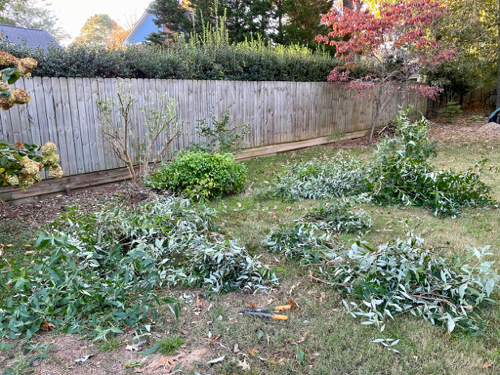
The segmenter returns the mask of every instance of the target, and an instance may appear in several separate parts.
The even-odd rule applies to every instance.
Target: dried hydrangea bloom
[[[56,165],[59,160],[59,155],[55,154],[55,152],[57,148],[55,144],[51,142],[47,142],[46,144],[41,147],[42,157],[42,163],[46,165],[52,166]]]
[[[10,92],[9,102],[11,102],[14,104],[25,104],[29,102],[31,98],[30,97],[26,91],[17,88],[13,88]]]
[[[15,186],[19,185],[20,182],[18,176],[13,174],[12,174],[8,176],[7,181],[6,181],[8,185]]]
[[[23,168],[20,172],[24,175],[29,175],[34,176],[39,173],[39,171],[43,169],[43,164],[37,162],[25,156],[20,160],[20,164],[24,167]]]
[[[0,81],[0,91],[10,91],[11,88],[9,84],[3,81]]]
[[[57,146],[54,143],[49,141],[50,142],[46,142],[40,149],[40,152],[41,150],[43,156],[50,155],[48,154],[52,154],[57,150]]]
[[[18,59],[12,55],[6,52],[2,51],[0,51],[0,65],[7,66],[15,63]]]
[[[34,59],[27,57],[29,58],[17,59],[12,63],[15,65],[19,72],[21,76],[25,77],[29,77],[31,76],[31,72],[37,67],[37,63]]]
[[[62,178],[63,174],[63,171],[61,166],[57,166],[57,168],[53,168],[49,169],[49,176],[55,178]]]
[[[8,98],[2,97],[0,99],[0,109],[4,110],[8,110],[9,109],[14,105],[13,103],[11,104]]]
[[[25,190],[27,189],[36,182],[34,177],[33,177],[30,175],[22,175],[20,176],[19,185],[20,189],[24,191]]]
[[[54,153],[50,153],[52,154],[47,154],[43,155],[41,162],[45,165],[53,166],[56,165],[59,160],[59,155],[58,155]]]
[[[24,145],[24,143],[18,141],[14,143],[14,147],[17,149],[21,150],[25,148]]]

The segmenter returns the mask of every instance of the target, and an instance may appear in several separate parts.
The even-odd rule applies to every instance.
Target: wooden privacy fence
[[[120,82],[130,86],[132,94],[136,99],[132,113],[132,130],[138,145],[144,130],[145,115],[138,109],[150,104],[149,94],[153,101],[158,101],[163,93],[177,100],[177,114],[183,126],[183,134],[171,145],[174,151],[182,149],[192,142],[200,141],[195,132],[198,119],[209,119],[212,112],[220,118],[225,110],[230,110],[230,121],[232,125],[250,123],[250,132],[243,141],[251,148],[245,155],[250,156],[258,155],[260,147],[269,150],[272,145],[289,144],[309,140],[320,140],[299,143],[304,145],[324,143],[328,137],[360,132],[369,130],[374,112],[373,98],[358,97],[356,92],[332,83],[240,81],[208,81],[141,79],[47,78],[21,78],[15,85],[27,91],[33,97],[27,105],[15,106],[8,111],[0,111],[0,139],[30,143],[42,144],[50,140],[57,144],[65,176],[72,176],[115,169],[123,166],[103,143],[99,129],[100,125],[97,101],[115,97]],[[378,125],[382,125],[393,119],[401,106],[410,103],[425,114],[427,101],[412,93],[408,98],[399,97],[394,99],[381,117]]]

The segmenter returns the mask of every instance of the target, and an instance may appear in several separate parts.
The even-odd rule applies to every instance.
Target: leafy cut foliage
[[[0,49],[9,52],[18,57],[33,56],[38,62],[38,68],[33,72],[33,76],[48,77],[78,77],[184,79],[261,81],[309,81],[322,82],[336,64],[326,53],[312,52],[307,48],[296,46],[271,46],[257,40],[233,45],[215,43],[201,44],[178,43],[174,48],[167,49],[151,46],[135,47],[131,46],[124,49],[112,50],[96,45],[72,45],[67,48],[50,48],[46,50],[31,50],[20,45],[0,43]]]
[[[149,183],[152,187],[181,194],[195,200],[200,200],[211,199],[237,193],[243,190],[247,177],[247,171],[245,165],[235,162],[234,155],[227,153],[210,153],[203,151],[181,151],[181,153],[171,162],[161,167],[156,173],[152,175]]]
[[[364,166],[362,162],[350,157],[339,156],[330,160],[317,160],[291,165],[280,175],[265,194],[288,200],[305,199],[321,199],[368,193],[376,203],[388,203],[421,206],[431,209],[435,215],[457,215],[466,207],[486,207],[498,204],[490,196],[491,188],[480,180],[482,169],[487,161],[483,159],[474,167],[458,174],[452,170],[435,171],[431,164],[431,159],[437,155],[435,142],[428,137],[429,123],[425,118],[414,122],[408,118],[411,107],[400,112],[396,118],[397,126],[395,138],[386,138],[380,141],[368,165]]]
[[[341,199],[333,201],[315,208],[301,219],[297,222],[295,226],[290,228],[283,226],[277,231],[271,233],[265,244],[271,252],[276,252],[281,253],[289,257],[297,257],[310,260],[324,258],[322,249],[337,248],[332,239],[333,233],[356,233],[370,228],[372,224],[371,216],[361,209],[354,213],[352,207],[357,203],[365,202],[368,200],[365,195],[360,198],[352,199]]]
[[[299,259],[306,263],[316,263],[324,258],[324,253],[329,249],[336,249],[336,245],[332,240],[330,235],[326,233],[319,233],[319,228],[312,224],[299,221],[292,227],[281,226],[277,231],[272,232],[264,243],[270,252],[278,253],[283,255],[288,258],[292,258]]]
[[[303,199],[329,199],[333,198],[359,194],[364,190],[363,183],[366,173],[361,162],[350,156],[339,152],[334,158],[322,159],[323,160],[315,159],[310,161],[293,164],[286,167],[283,173],[278,176],[277,181],[272,183],[266,194],[275,197],[279,197],[285,200],[292,201]]]
[[[212,125],[204,119],[197,120],[198,124],[196,128],[196,132],[199,136],[204,137],[207,141],[191,144],[189,147],[190,150],[199,151],[199,150],[211,153],[217,152],[220,153],[236,153],[240,152],[245,148],[242,142],[244,136],[249,133],[249,124],[247,123],[232,127],[229,127],[230,111],[226,110],[223,115],[223,117],[220,121],[214,114],[211,119]]]
[[[356,243],[349,249],[337,247],[325,235],[319,236],[312,230],[303,231],[295,229],[270,236],[268,243],[270,249],[312,265],[322,264],[315,270],[338,291],[358,298],[357,302],[344,303],[349,313],[354,317],[362,317],[366,319],[362,324],[376,324],[383,330],[388,319],[393,319],[396,314],[408,313],[425,319],[433,324],[444,324],[450,332],[459,327],[472,334],[477,334],[481,329],[480,309],[495,303],[491,295],[498,287],[498,277],[492,262],[486,259],[490,254],[487,247],[480,250],[468,247],[468,253],[463,256],[454,255],[450,260],[439,255],[439,249],[425,247],[422,239],[411,234],[407,240],[399,240],[382,245],[377,249],[372,249],[366,244]]]
[[[482,169],[486,162],[485,158],[477,164],[475,169],[470,168],[464,172],[456,173],[452,170],[442,171],[434,171],[429,160],[437,154],[435,143],[428,138],[429,124],[425,118],[415,122],[411,122],[408,116],[410,108],[399,113],[396,120],[398,124],[396,131],[396,137],[384,139],[378,144],[369,168],[368,189],[372,194],[375,200],[381,203],[400,203],[407,205],[423,206],[432,210],[435,215],[456,215],[465,207],[483,207],[495,204],[490,195],[491,188],[480,180]]]
[[[353,210],[354,200],[342,199],[332,201],[313,209],[304,219],[306,221],[315,223],[320,229],[324,229],[335,232],[344,233],[355,233],[370,228],[372,223],[371,216],[362,210],[355,211]]]
[[[41,236],[37,241],[38,259],[28,267],[18,268],[13,261],[7,263],[0,271],[0,293],[3,297],[0,303],[0,334],[11,338],[34,335],[45,320],[67,333],[84,333],[86,329],[91,329],[89,335],[104,339],[109,332],[120,332],[120,326],[139,326],[149,319],[158,320],[157,310],[160,300],[156,293],[157,288],[179,285],[204,288],[216,292],[234,289],[254,289],[265,288],[264,283],[275,283],[274,274],[256,258],[250,256],[238,242],[224,237],[216,232],[211,220],[214,213],[202,208],[194,209],[187,200],[171,197],[161,197],[154,201],[143,202],[132,209],[118,208],[87,214],[71,212],[57,222],[51,232]],[[165,303],[176,302],[166,298]]]
[[[492,262],[485,259],[493,254],[487,252],[489,247],[478,250],[468,247],[468,253],[464,256],[455,255],[450,259],[438,256],[439,249],[425,247],[422,239],[412,235],[406,240],[400,240],[382,245],[376,250],[362,244],[356,244],[339,258],[342,262],[333,269],[332,285],[339,284],[347,292],[357,294],[362,300],[361,304],[351,303],[349,307],[351,315],[367,318],[364,324],[381,324],[387,317],[393,319],[393,315],[408,312],[415,316],[422,317],[433,324],[444,324],[451,333],[457,325],[472,334],[481,330],[481,321],[478,314],[479,309],[495,303],[491,296],[494,289],[498,288],[498,277]]]

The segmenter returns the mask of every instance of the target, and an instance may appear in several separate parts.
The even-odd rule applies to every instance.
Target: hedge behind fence
[[[292,46],[269,46],[260,41],[252,41],[233,45],[223,43],[205,45],[181,43],[169,50],[148,46],[142,48],[130,47],[118,50],[109,50],[101,46],[91,46],[73,45],[67,48],[52,48],[47,51],[33,50],[7,43],[0,43],[0,49],[19,57],[33,57],[39,62],[38,68],[33,72],[33,76],[50,77],[154,78],[163,79],[227,80],[262,81],[297,81],[312,82],[325,81],[328,74],[338,63],[326,53],[314,52],[304,47]]]

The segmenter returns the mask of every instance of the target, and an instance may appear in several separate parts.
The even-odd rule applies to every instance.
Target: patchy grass
[[[184,339],[180,337],[176,336],[168,336],[159,340],[158,345],[159,343],[159,347],[158,350],[161,354],[165,355],[169,355],[175,353],[184,343]]]
[[[339,151],[337,147],[317,147],[292,153],[245,161],[249,174],[246,190],[240,195],[214,201],[208,205],[218,211],[217,224],[224,233],[239,238],[252,255],[262,255],[276,272],[282,284],[267,294],[259,293],[255,295],[236,292],[218,295],[183,289],[166,290],[164,294],[184,301],[179,320],[175,320],[166,307],[159,324],[151,323],[151,332],[140,338],[148,341],[141,350],[156,342],[165,344],[165,351],[159,350],[160,355],[183,355],[203,349],[207,351],[191,365],[182,366],[187,374],[319,374],[493,374],[500,372],[500,308],[496,306],[483,313],[484,334],[480,337],[469,337],[457,330],[450,334],[445,329],[410,316],[400,317],[388,323],[385,331],[381,333],[377,328],[364,325],[344,312],[341,296],[325,284],[310,281],[308,268],[265,251],[262,243],[271,231],[282,225],[290,225],[324,202],[307,200],[290,203],[275,199],[260,199],[255,193],[266,186],[264,181],[273,179],[283,165],[316,157],[333,156]],[[445,255],[465,251],[465,244],[480,248],[490,244],[499,268],[500,252],[500,209],[468,209],[458,217],[438,218],[424,208],[363,204],[358,206],[370,214],[373,220],[373,228],[361,238],[376,246],[398,237],[403,238],[410,229],[423,236],[429,246],[444,247]],[[438,158],[433,162],[436,168],[462,170],[474,165],[484,155],[493,168],[482,177],[493,189],[493,197],[500,201],[500,173],[494,170],[500,163],[500,140],[462,145],[447,145],[439,148]],[[20,227],[0,231],[0,243],[13,243],[6,251],[18,260],[24,259],[25,247],[35,237],[34,233]],[[296,308],[285,313],[290,317],[286,322],[238,314],[240,310],[250,306],[263,307],[286,303],[290,298],[297,304]],[[129,373],[146,363],[134,356],[134,366],[124,366],[131,360],[114,339],[110,339],[106,354],[123,353],[122,370],[108,370],[110,374]],[[371,341],[379,338],[401,339],[396,348],[401,354],[394,353]],[[346,234],[336,236],[336,242],[347,246],[358,239],[358,235]],[[369,148],[355,148],[347,151],[366,160],[372,152]],[[85,374],[85,368],[74,367],[74,357],[70,374]],[[98,359],[89,358],[88,362],[94,365]],[[3,229],[12,224],[1,223]],[[51,334],[55,341],[60,335]]]

